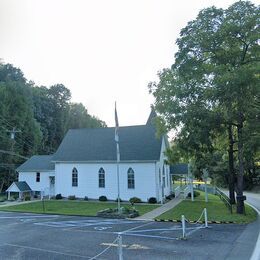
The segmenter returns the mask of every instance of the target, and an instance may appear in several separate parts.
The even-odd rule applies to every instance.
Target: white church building
[[[115,127],[107,127],[109,128],[85,129],[72,129],[68,131],[55,154],[46,156],[44,155],[34,156],[17,168],[20,182],[25,181],[33,191],[43,192],[47,195],[53,196],[60,193],[64,198],[73,195],[79,198],[83,198],[86,196],[91,199],[97,199],[102,195],[106,196],[109,200],[116,200],[118,191],[117,186],[117,163],[115,135]],[[160,201],[171,193],[171,181],[169,165],[165,163],[166,157],[164,153],[169,144],[166,136],[157,137],[155,128],[152,123],[153,115],[152,111],[146,124],[142,125],[119,127],[119,134],[120,159],[119,168],[119,176],[120,198],[123,200],[128,200],[132,197],[137,197],[146,202],[148,198],[153,197]]]

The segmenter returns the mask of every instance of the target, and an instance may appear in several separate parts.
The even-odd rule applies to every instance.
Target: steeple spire
[[[153,125],[154,124],[154,120],[157,116],[157,115],[153,106],[152,105],[150,114],[146,123],[146,125]]]

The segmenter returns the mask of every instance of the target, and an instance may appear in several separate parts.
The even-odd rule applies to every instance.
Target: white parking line
[[[62,255],[67,256],[83,258],[90,259],[91,257],[84,256],[75,254],[70,254],[57,251],[53,250],[48,250],[40,248],[31,247],[29,246],[25,246],[14,244],[13,244],[6,243],[2,245],[6,245],[8,246],[21,248],[35,250],[49,253],[53,253]]]
[[[30,216],[26,215],[24,216],[22,215],[20,216],[6,216],[2,217],[1,215],[0,219],[22,219],[37,218],[56,218],[59,216],[51,215],[28,215]]]
[[[106,220],[102,221],[98,220],[69,220],[67,221],[55,221],[41,222],[33,223],[36,225],[53,227],[62,228],[66,228],[66,230],[70,230],[81,227],[98,226],[104,226],[102,227],[109,225],[116,225],[121,224],[119,225],[126,224],[132,224],[137,222],[135,221],[126,221],[110,220]]]

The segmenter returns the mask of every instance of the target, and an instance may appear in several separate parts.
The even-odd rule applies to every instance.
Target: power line
[[[19,136],[17,136],[16,139],[16,144],[17,142],[20,146],[22,148],[24,144],[27,145],[30,149],[34,150],[34,148],[35,144],[30,141]],[[0,116],[0,121],[8,127],[13,128],[14,130],[14,126],[5,118],[1,115]],[[47,150],[45,149],[42,150],[49,153],[53,153],[57,150],[55,150],[51,148]],[[4,127],[0,125],[0,128],[1,126],[4,130]],[[18,142],[22,142],[23,144],[22,144]],[[5,130],[7,130],[6,128]]]
[[[24,143],[25,144],[30,148],[33,149],[35,148],[32,146],[20,137],[16,137],[16,141],[14,138],[14,136],[12,137],[11,135],[11,139],[15,140],[16,143],[20,144],[20,145],[22,148]],[[12,130],[11,131],[6,129],[5,127],[0,125],[0,127],[2,127],[5,131],[6,132],[11,132],[12,135],[13,131],[15,129],[14,127],[13,130]],[[19,141],[23,143],[23,144],[19,143]],[[15,132],[20,132],[21,131],[17,131]]]
[[[2,122],[2,123],[11,128],[15,128],[9,121],[2,116],[0,114],[0,119]],[[28,143],[28,144],[33,146],[34,144],[31,142],[27,140],[25,141],[24,139],[23,141]],[[18,138],[22,139],[19,137],[18,137]]]
[[[18,139],[18,141],[16,138],[15,143],[16,144],[17,144],[21,147],[19,148],[23,148],[24,144],[26,144],[29,148],[34,149],[33,147],[28,144],[25,143],[25,141],[24,143],[22,139]],[[0,131],[0,136],[3,136],[1,137],[5,138],[7,137],[2,134],[1,133]],[[4,128],[4,127],[0,125],[0,127],[4,129],[6,133],[6,128]]]
[[[23,144],[26,144],[30,149],[34,150],[34,143],[33,143],[30,141],[22,138],[18,136],[18,137],[15,138],[17,139],[21,142],[24,143],[22,144],[20,143],[20,146],[23,147]],[[0,114],[0,121],[2,121],[2,123],[11,128],[14,128],[12,124],[6,119],[2,116]],[[47,151],[50,152],[52,153],[56,151],[52,149],[51,149]],[[44,148],[43,151],[47,152],[46,148],[45,150]],[[18,143],[19,145],[19,142],[15,141]],[[2,127],[3,129],[3,126]]]
[[[0,148],[0,153],[3,153],[15,156],[25,159],[29,159],[29,158],[15,153],[11,151],[1,150]]]

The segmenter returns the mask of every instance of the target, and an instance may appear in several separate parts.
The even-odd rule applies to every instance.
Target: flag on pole
[[[119,128],[118,119],[116,106],[116,102],[115,104],[115,140],[118,144],[119,140],[119,137],[118,132]]]

